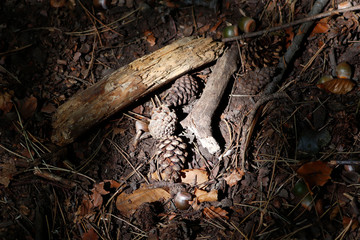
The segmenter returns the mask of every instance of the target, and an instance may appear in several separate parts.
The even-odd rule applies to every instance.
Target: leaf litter
[[[30,0],[15,8],[12,2],[1,3],[3,8],[16,10],[4,12],[2,19],[10,18],[9,13],[27,16],[3,26],[2,41],[7,43],[1,49],[0,134],[0,154],[2,221],[1,233],[18,238],[41,238],[29,222],[35,223],[40,232],[51,233],[53,239],[79,238],[84,239],[139,239],[143,238],[166,239],[178,237],[192,239],[198,237],[243,239],[279,239],[283,238],[318,239],[333,237],[340,239],[355,239],[359,238],[357,204],[359,200],[356,174],[351,180],[345,162],[349,160],[357,173],[355,159],[360,147],[357,121],[359,100],[357,81],[359,74],[358,46],[356,33],[359,28],[358,13],[351,11],[318,20],[291,68],[282,89],[287,93],[289,99],[269,101],[261,111],[247,151],[246,168],[242,170],[239,152],[244,120],[258,98],[257,93],[247,93],[236,80],[228,96],[228,104],[221,114],[227,125],[214,123],[219,139],[224,139],[223,146],[229,154],[222,157],[208,155],[193,139],[189,142],[191,152],[185,169],[181,170],[181,180],[177,183],[159,181],[155,177],[154,188],[146,188],[148,166],[155,140],[141,137],[134,148],[135,121],[120,113],[103,125],[96,127],[74,143],[60,149],[50,143],[51,116],[57,107],[79,91],[98,81],[112,71],[174,40],[187,35],[201,34],[219,39],[223,28],[229,23],[235,24],[243,14],[256,18],[262,30],[308,15],[309,1],[290,6],[282,2],[265,5],[257,1],[245,3],[230,0],[223,6],[208,6],[210,0],[193,8],[157,3],[146,1],[141,6],[135,1],[112,1],[107,11],[96,9],[88,2],[82,4],[74,1],[59,7],[44,4],[40,1]],[[337,62],[348,61],[354,68],[353,79],[335,79],[318,89],[314,83],[324,74],[331,75]],[[188,191],[194,198],[188,211],[174,208],[173,198],[177,191]],[[299,26],[294,25],[274,34],[270,39],[285,38],[290,45]],[[151,100],[145,99],[132,106],[135,113],[150,117]],[[194,70],[193,74],[207,80],[212,68]],[[250,59],[244,58],[237,75],[246,76]],[[50,180],[35,174],[33,169],[38,167],[51,176],[61,176]],[[301,180],[305,186],[300,195],[292,191]],[[256,82],[265,82],[265,77],[258,73]],[[239,42],[240,51],[251,40]],[[317,114],[319,107],[326,110],[320,118]],[[12,32],[12,29],[19,29],[28,26],[27,31]],[[77,187],[66,186],[64,178]],[[40,224],[44,218],[50,224]],[[252,85],[249,89],[263,89]],[[116,150],[111,140],[120,147]],[[324,11],[331,11],[329,4]],[[148,10],[157,13],[147,15]],[[27,7],[33,11],[24,12]],[[18,107],[18,116],[14,104]]]

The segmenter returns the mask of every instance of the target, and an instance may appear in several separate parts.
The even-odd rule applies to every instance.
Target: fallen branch
[[[70,143],[79,136],[91,127],[144,96],[184,74],[187,72],[200,67],[214,61],[222,54],[224,47],[224,43],[214,41],[210,38],[195,38],[191,37],[181,39],[148,55],[138,59],[127,65],[120,68],[100,81],[83,91],[79,92],[58,108],[53,117],[52,127],[53,125],[52,141],[59,145],[64,145]]]
[[[255,125],[254,118],[256,115],[256,113],[261,105],[273,99],[281,96],[282,95],[277,96],[276,94],[272,95],[275,91],[283,79],[285,73],[289,64],[293,59],[294,56],[300,48],[304,38],[310,29],[310,28],[314,22],[307,22],[301,25],[289,48],[283,57],[282,61],[279,62],[278,66],[279,72],[265,88],[259,101],[255,105],[248,117],[246,123],[243,128],[241,143],[240,151],[240,155],[242,158],[242,169],[245,169],[246,153],[247,148],[252,134],[253,129]],[[317,0],[314,4],[309,14],[311,16],[315,15],[321,11],[325,6],[328,2],[328,0]]]
[[[288,28],[293,26],[312,21],[330,16],[337,15],[341,13],[360,10],[360,5],[355,6],[343,9],[339,9],[319,14],[316,15],[310,15],[311,12],[308,14],[311,16],[301,19],[288,23],[278,26],[267,29],[261,30],[256,32],[246,33],[239,36],[233,37],[225,38],[221,41],[226,42],[233,41],[248,38],[260,36],[267,33],[277,31],[279,30]]]
[[[237,60],[239,55],[235,44],[229,49],[227,49],[223,56],[218,60],[214,67],[213,71],[206,84],[206,86],[201,97],[192,110],[188,115],[181,123],[182,126],[193,132],[203,147],[209,151],[209,153],[213,154],[220,150],[220,147],[216,140],[212,135],[211,121],[214,113],[217,108],[231,76],[237,69]]]

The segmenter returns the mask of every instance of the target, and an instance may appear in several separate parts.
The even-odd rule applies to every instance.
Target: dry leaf
[[[359,222],[355,219],[351,219],[350,217],[344,216],[343,217],[343,226],[344,228],[348,227],[348,226],[352,220],[351,226],[351,230],[353,231],[357,229],[358,229],[359,225]]]
[[[115,188],[115,189],[119,188],[121,184],[118,182],[114,180],[104,180],[105,183],[108,182],[110,183],[110,188]]]
[[[202,190],[196,188],[194,194],[197,198],[197,199],[200,203],[203,202],[210,202],[217,201],[218,199],[218,191],[214,189],[209,192]]]
[[[6,188],[9,185],[10,181],[15,173],[16,173],[16,169],[14,164],[12,163],[3,163],[5,164],[0,164],[0,184],[3,184]]]
[[[206,182],[209,180],[207,171],[200,169],[186,169],[181,171],[181,182],[184,183],[190,184],[192,186],[201,184]]]
[[[238,180],[239,182],[245,174],[245,173],[242,169],[238,168],[235,169],[234,168],[229,176],[224,178],[228,185],[231,187],[237,184]]]
[[[90,228],[89,230],[82,235],[82,240],[95,240],[99,239],[99,237],[93,228]]]
[[[24,119],[28,119],[29,118],[35,113],[37,106],[37,99],[33,96],[29,96],[31,97],[26,97],[23,99],[17,101],[18,107],[19,107],[19,111],[21,115]]]
[[[142,204],[146,202],[153,202],[158,201],[162,199],[166,200],[170,198],[170,194],[168,192],[161,188],[147,189],[141,188],[134,191],[134,192],[130,194],[122,193],[117,197],[116,204],[117,209],[124,215],[130,217],[131,214],[135,212],[138,207]]]
[[[144,32],[144,37],[145,35],[147,42],[151,45],[149,46],[154,46],[156,43],[156,38],[155,38],[153,33],[151,31],[147,30]]]
[[[314,162],[310,162],[306,163],[300,167],[297,171],[297,174],[302,177],[309,187],[309,189],[311,189],[315,186],[322,186],[331,178],[330,173],[331,175],[332,169],[324,162],[320,161],[316,161]]]
[[[314,36],[316,34],[321,33],[325,33],[329,31],[330,27],[329,23],[328,25],[328,21],[329,19],[328,18],[324,18],[320,20],[315,26],[312,32],[311,32],[310,36]]]
[[[56,111],[56,106],[54,104],[50,103],[46,103],[42,106],[41,111],[41,112],[50,114]]]
[[[0,110],[1,110],[5,113],[7,113],[11,111],[13,104],[12,100],[11,100],[13,93],[14,95],[13,91],[9,92],[0,92]]]
[[[330,220],[334,220],[337,215],[338,215],[340,211],[340,208],[337,204],[331,211],[329,217]]]
[[[219,207],[209,206],[211,207],[207,207],[203,210],[203,214],[207,217],[211,219],[220,218],[229,219],[228,215],[227,217],[228,212],[225,210]]]
[[[318,84],[317,85],[318,88],[323,89],[329,92],[336,94],[345,94],[351,91],[355,86],[356,85],[355,82],[349,79],[341,78],[335,78],[335,79]]]

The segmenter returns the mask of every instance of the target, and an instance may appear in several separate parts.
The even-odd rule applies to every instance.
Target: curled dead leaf
[[[130,217],[136,210],[140,205],[146,202],[154,202],[162,200],[166,200],[170,198],[170,194],[168,192],[161,188],[148,189],[144,188],[140,188],[136,190],[133,193],[129,194],[123,192],[117,197],[116,204],[117,209],[124,215]]]
[[[191,186],[198,185],[202,184],[208,181],[209,179],[207,171],[200,169],[186,169],[181,171],[181,182],[184,183],[190,184]]]
[[[217,201],[218,199],[218,191],[214,189],[209,192],[208,192],[204,190],[198,189],[196,187],[194,194],[197,198],[198,202],[210,202]]]
[[[149,46],[154,46],[156,43],[156,38],[154,36],[153,32],[152,32],[148,30],[147,29],[144,33],[144,37],[145,35],[147,42],[151,45]]]
[[[327,164],[327,163],[320,161],[316,161],[314,162],[310,162],[306,163],[300,167],[297,171],[297,174],[303,178],[306,183],[309,187],[309,189],[311,189],[315,186],[323,186],[330,178],[331,180],[331,174],[332,170]]]
[[[341,78],[334,78],[333,80],[327,81],[323,83],[317,84],[317,86],[318,88],[323,89],[329,92],[336,94],[345,94],[351,91],[355,86],[356,85],[355,82],[349,79]]]
[[[228,212],[225,210],[219,207],[209,206],[211,207],[207,207],[203,210],[203,214],[207,217],[211,219],[220,218],[229,219],[228,215],[227,217]]]
[[[228,176],[224,178],[227,183],[230,187],[236,185],[238,181],[240,181],[245,174],[244,170],[240,169],[241,168],[238,168],[231,170],[231,174]]]

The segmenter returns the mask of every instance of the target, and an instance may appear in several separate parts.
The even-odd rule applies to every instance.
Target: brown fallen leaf
[[[228,212],[227,211],[219,207],[209,206],[211,207],[207,207],[203,210],[203,214],[207,217],[211,219],[219,218],[223,218],[228,220],[230,218],[227,216]]]
[[[318,88],[323,89],[329,92],[336,94],[345,94],[351,91],[355,86],[356,85],[355,82],[349,79],[341,78],[334,78],[333,80],[327,81],[323,83],[317,84],[317,86]]]
[[[241,168],[238,168],[231,170],[231,174],[228,176],[224,178],[228,185],[231,187],[237,184],[238,180],[239,182],[245,174],[244,170],[241,169]]]
[[[297,171],[297,174],[303,178],[306,183],[309,187],[309,189],[311,189],[315,186],[323,186],[330,178],[331,180],[331,174],[332,170],[327,164],[327,163],[320,161],[316,161],[314,162],[310,162],[306,163],[300,167]]]
[[[204,190],[198,189],[196,187],[194,194],[197,198],[197,199],[200,203],[203,202],[210,202],[217,201],[218,199],[218,191],[214,189],[209,192],[208,192]]]
[[[16,172],[15,164],[13,163],[3,163],[5,164],[0,164],[0,184],[3,184],[7,188],[13,176]]]
[[[12,99],[11,99],[14,93],[15,92],[12,91],[8,92],[0,92],[0,110],[1,110],[5,113],[7,113],[11,111],[13,104]]]
[[[18,109],[22,117],[22,118],[27,119],[31,117],[35,113],[37,106],[37,98],[33,96],[29,96],[31,97],[26,97],[23,99],[17,100]]]
[[[83,234],[81,239],[84,240],[95,240],[99,239],[99,237],[97,233],[95,232],[94,228],[90,228],[88,231]]]
[[[181,182],[184,183],[190,184],[191,186],[198,185],[202,184],[208,181],[209,179],[207,171],[200,169],[184,169],[186,170],[181,170]]]
[[[144,33],[144,37],[145,35],[147,42],[151,45],[149,46],[154,46],[156,43],[156,38],[154,36],[153,32],[152,32],[148,30],[147,29]]]
[[[351,217],[343,216],[343,226],[344,228],[348,227],[349,224],[351,224],[351,230],[353,231],[357,229],[358,229],[359,225],[359,222],[355,219],[349,218]]]
[[[162,200],[166,200],[170,198],[170,193],[161,188],[148,189],[144,188],[140,188],[136,190],[133,193],[129,194],[123,192],[117,197],[116,204],[117,209],[124,215],[128,217],[130,217],[136,210],[140,205],[146,202],[154,202]]]

